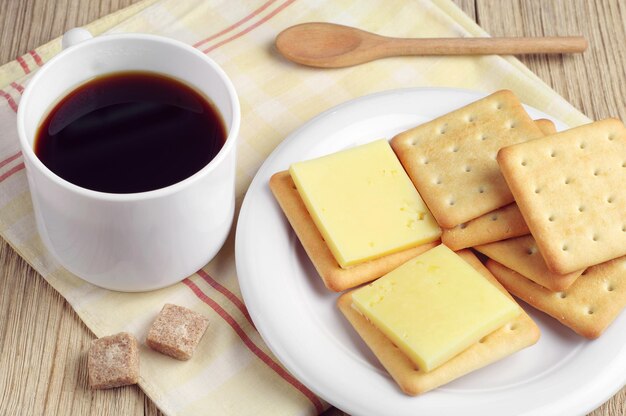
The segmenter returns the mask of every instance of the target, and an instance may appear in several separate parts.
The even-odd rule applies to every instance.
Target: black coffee
[[[208,100],[192,88],[172,78],[149,72],[122,72],[96,78],[78,87],[57,103],[38,129],[34,145],[35,154],[51,171],[69,182],[88,189],[111,193],[130,193],[150,191],[172,185],[196,173],[214,158],[225,142],[226,132],[221,116]]]

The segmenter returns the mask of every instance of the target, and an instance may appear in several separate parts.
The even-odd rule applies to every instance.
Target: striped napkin
[[[153,33],[174,38],[195,46],[221,65],[234,82],[241,101],[242,121],[238,152],[237,189],[238,207],[256,170],[273,149],[291,132],[314,115],[346,100],[386,89],[422,86],[458,87],[490,92],[503,88],[511,89],[525,102],[546,112],[572,126],[589,121],[514,58],[497,56],[392,58],[344,69],[320,70],[294,65],[281,58],[272,47],[276,34],[290,25],[310,21],[324,21],[350,25],[389,36],[425,37],[489,36],[448,0],[374,0],[365,2],[353,0],[145,0],[86,26],[93,34],[135,32]],[[126,330],[143,339],[152,320],[165,302],[183,305],[209,316],[212,323],[193,359],[187,362],[178,362],[142,347],[140,388],[168,415],[274,415],[317,414],[329,406],[286,371],[266,346],[256,330],[242,300],[235,269],[233,233],[215,259],[192,276],[169,288],[147,293],[120,293],[104,290],[82,281],[59,266],[43,246],[37,234],[16,129],[16,112],[24,87],[33,73],[61,49],[57,39],[22,56],[0,68],[0,235],[66,299],[97,337]]]

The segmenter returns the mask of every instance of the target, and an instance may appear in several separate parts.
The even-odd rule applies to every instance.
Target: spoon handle
[[[416,39],[386,38],[379,46],[388,56],[393,55],[486,55],[490,54],[511,55],[543,53],[581,53],[587,48],[587,42],[584,37],[574,36],[572,37],[545,37],[527,38],[523,37],[507,38],[428,38]]]

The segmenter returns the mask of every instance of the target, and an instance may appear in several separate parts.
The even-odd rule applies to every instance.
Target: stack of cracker
[[[410,131],[389,142],[381,140],[309,161],[292,164],[289,170],[275,174],[270,181],[270,188],[326,286],[333,291],[343,291],[397,272],[422,254],[439,250],[440,226],[451,227],[486,214],[514,201],[499,171],[495,157],[500,147],[544,136],[542,130],[526,113],[511,92],[503,91]],[[412,395],[423,393],[534,344],[539,338],[539,328],[512,299],[494,277],[469,250],[459,252],[460,262],[466,261],[479,283],[495,286],[494,296],[502,292],[518,312],[489,326],[489,314],[472,323],[488,332],[458,335],[465,343],[450,357],[433,367],[421,365],[389,338],[389,333],[373,323],[353,306],[353,298],[362,288],[347,292],[339,298],[338,306],[403,390]],[[461,302],[463,290],[449,288],[435,293],[443,300],[432,306],[441,312],[430,317],[435,327],[449,317],[451,309],[463,303],[459,317],[468,316],[481,309],[481,297]],[[471,326],[459,319],[457,329]],[[416,317],[405,317],[400,324],[410,323]],[[392,312],[404,316],[391,302]],[[406,140],[406,152],[401,148]]]
[[[491,259],[486,265],[508,290],[531,305],[549,314],[581,335],[591,339],[599,337],[626,305],[626,128],[619,120],[607,119],[572,129],[541,139],[502,149],[498,155],[498,161],[531,235],[522,239],[476,247]],[[519,253],[526,248],[527,254]]]
[[[555,126],[547,120],[533,121],[513,93],[505,90],[497,92],[483,99],[398,135],[391,140],[391,144],[402,164],[443,230],[442,242],[452,249],[457,250],[485,243],[527,234],[528,230],[505,180],[500,171],[496,158],[500,148],[542,137],[552,132]]]
[[[338,307],[403,390],[412,395],[425,392],[536,343],[540,329],[520,307],[517,315],[507,315],[489,326],[489,314],[467,324],[488,332],[452,335],[463,325],[463,312],[471,316],[482,306],[466,299],[464,284],[450,284],[461,272],[448,264],[460,261],[472,266],[464,271],[480,286],[487,282],[514,302],[507,291],[554,317],[586,337],[597,338],[626,305],[626,132],[622,124],[613,119],[557,134],[553,123],[547,120],[532,120],[512,91],[501,91],[386,140],[381,140],[316,159],[297,163],[273,176],[269,186],[326,286],[333,291],[351,290],[339,297]],[[445,333],[449,343],[442,347],[451,354],[435,363],[423,360],[418,351]],[[468,248],[473,248],[489,257],[485,267]],[[423,298],[422,311],[416,311],[416,298]],[[426,257],[439,259],[427,266],[421,260]],[[425,298],[418,280],[425,283],[428,293]],[[489,295],[490,302],[502,295]],[[451,314],[460,318],[450,322]],[[458,341],[457,350],[449,346]]]
[[[626,231],[626,129],[620,121],[609,119],[558,133],[550,121],[538,120],[533,123],[512,93],[501,91],[468,106],[396,136],[390,143],[443,230],[442,241],[454,250],[472,247],[489,258],[486,265],[507,290],[534,307],[552,316],[584,337],[597,339],[626,305]]]

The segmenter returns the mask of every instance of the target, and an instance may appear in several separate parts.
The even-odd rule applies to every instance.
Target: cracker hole
[[[446,127],[445,125],[438,128],[438,133],[442,135],[446,133]]]
[[[580,149],[584,149],[586,148],[586,144],[583,142],[584,143],[580,143],[579,146]]]
[[[562,251],[568,251],[568,246],[565,244],[563,244],[562,247]]]
[[[517,124],[515,121],[509,121],[507,124],[507,126],[509,129],[513,129],[516,128]]]
[[[626,232],[626,225],[623,225],[622,228],[622,232]]]
[[[455,204],[455,200],[452,199],[448,201],[448,203],[450,206],[454,206]]]
[[[554,215],[550,215],[548,218],[549,223],[550,222],[554,222],[555,218]]]
[[[436,178],[435,180],[435,184],[440,185],[442,183],[442,179],[440,178]]]
[[[558,298],[563,299],[565,299],[567,296],[568,295],[564,292],[557,292],[556,294]]]
[[[605,287],[606,291],[611,292],[615,290],[614,286],[610,283],[607,283]]]
[[[503,107],[502,103],[496,103],[495,109],[496,108],[497,110],[501,110]]]
[[[483,134],[481,134],[480,139],[481,141],[485,141],[487,138],[487,136]],[[625,164],[626,166],[626,161]]]
[[[622,163],[622,168],[626,168],[626,161]]]
[[[613,196],[609,196],[607,199],[607,203],[611,204],[612,203],[614,202],[615,198]]]
[[[515,331],[517,329],[517,325],[515,324],[507,324],[505,328],[506,329],[510,331]]]
[[[615,136],[613,135],[615,134],[610,133],[607,138],[608,138],[609,141],[613,141]]]
[[[466,117],[466,121],[471,123],[472,122],[473,122],[477,119],[475,118],[477,117],[470,115]]]
[[[523,166],[526,166],[527,164],[527,163],[525,160],[521,162],[522,167]]]
[[[537,251],[538,250],[534,247],[529,247],[526,252],[529,255],[534,255]]]
[[[595,233],[592,237],[592,241],[597,242],[599,238],[600,237],[596,234]]]
[[[536,193],[534,194],[538,194],[542,191],[541,190],[540,188],[536,188],[534,192]]]
[[[493,214],[490,219],[492,220],[490,221],[497,221],[498,219],[498,214]]]
[[[550,153],[551,158],[552,157],[556,157],[556,153],[553,149]]]
[[[467,172],[471,172],[471,167],[469,166],[465,166],[464,171]]]
[[[410,144],[413,146],[416,146],[418,142],[417,139],[413,139]]]
[[[427,158],[423,158],[421,162],[423,163],[421,164],[429,164],[429,160]]]
[[[592,308],[588,307],[589,308],[585,308],[585,310],[586,314],[591,315],[595,314],[594,313],[594,310]]]
[[[456,146],[454,146],[449,150],[454,153],[455,153],[459,151],[459,147],[455,145]]]
[[[569,184],[570,184],[572,180],[570,179],[572,178],[567,178],[564,180],[564,184],[568,185]]]
[[[578,207],[578,211],[580,212],[584,212],[585,211],[585,207],[581,205],[581,206]]]
[[[483,194],[485,191],[484,187],[479,187],[478,189],[478,193]]]
[[[595,176],[598,176],[600,172],[600,171],[599,169],[595,169],[593,172],[594,177]]]

